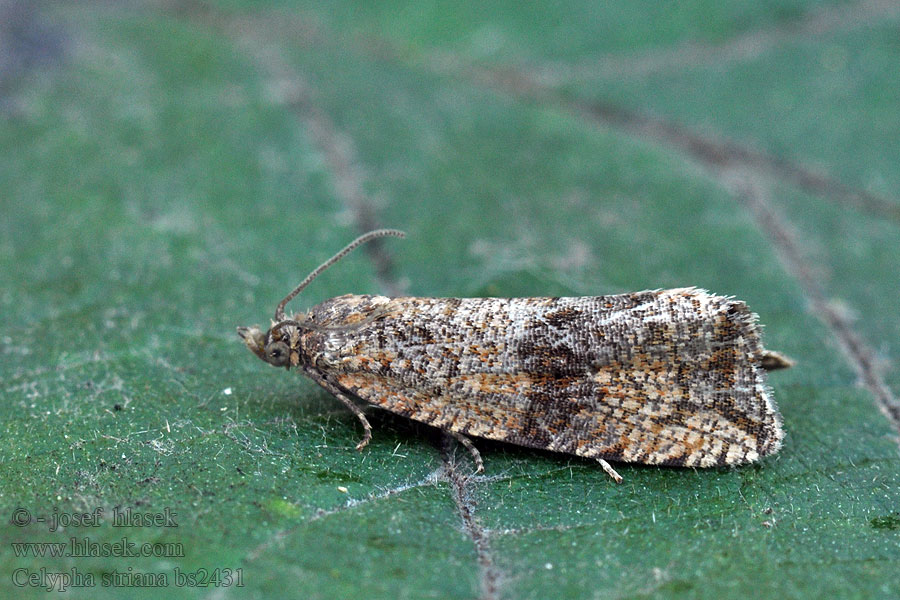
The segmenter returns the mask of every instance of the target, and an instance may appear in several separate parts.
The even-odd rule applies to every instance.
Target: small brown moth
[[[319,274],[362,243],[381,236],[405,236],[397,230],[377,230],[361,236],[316,269],[277,306],[271,327],[265,333],[257,327],[237,328],[249,350],[275,367],[297,367],[343,403],[359,418],[365,433],[357,448],[361,449],[371,440],[371,425],[351,397],[449,432],[472,453],[479,472],[484,466],[468,435],[597,459],[615,481],[623,480],[606,461],[700,467],[746,464],[779,450],[783,436],[781,418],[766,382],[766,371],[791,366],[789,359],[763,349],[756,317],[742,302],[691,287],[592,297],[546,298],[437,298],[343,295],[286,318],[283,308]]]

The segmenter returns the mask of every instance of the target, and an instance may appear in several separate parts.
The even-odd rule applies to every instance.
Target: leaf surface
[[[158,597],[161,575],[171,598],[596,598],[895,597],[900,594],[900,464],[897,439],[900,242],[896,30],[900,18],[891,3],[633,3],[471,4],[460,8],[444,2],[302,3],[221,1],[0,7],[22,35],[1,37],[8,66],[0,77],[0,185],[4,218],[0,225],[0,542],[0,596],[42,596],[66,583],[45,573],[69,573],[68,593],[78,598]],[[758,465],[721,471],[616,465],[626,482],[617,486],[591,461],[476,440],[488,470],[474,478],[466,451],[430,429],[369,409],[375,437],[362,454],[353,450],[362,433],[354,416],[308,380],[267,367],[244,349],[233,328],[267,321],[283,294],[360,231],[377,225],[404,229],[409,236],[357,251],[321,277],[291,305],[297,310],[342,293],[401,293],[426,296],[593,295],[692,285],[744,299],[761,317],[766,345],[796,359],[797,367],[769,377],[788,432],[783,450]],[[27,542],[75,544],[85,541],[107,547],[107,556],[30,557]],[[114,515],[127,509],[151,516],[171,512],[175,526],[117,526]],[[100,523],[49,530],[55,518],[98,511]],[[150,556],[108,556],[117,542]],[[46,521],[17,526],[17,508]],[[224,568],[244,586],[221,587]]]

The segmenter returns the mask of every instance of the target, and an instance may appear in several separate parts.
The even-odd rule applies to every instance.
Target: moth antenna
[[[320,325],[304,320],[286,319],[276,323],[271,327],[270,332],[274,332],[282,327],[290,325],[298,328],[325,333],[329,333],[353,331],[358,329],[387,314],[387,311],[381,310],[376,310],[361,321],[347,325],[332,326]]]
[[[357,247],[373,239],[381,237],[390,236],[404,238],[406,234],[402,231],[391,229],[381,229],[371,231],[360,236],[354,240],[337,253],[314,270],[290,293],[280,302],[275,311],[275,321],[284,321],[284,309],[288,302],[294,298],[320,274],[326,269],[341,259]]]

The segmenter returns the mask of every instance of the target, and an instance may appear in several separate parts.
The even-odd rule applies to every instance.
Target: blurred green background
[[[119,586],[167,579],[172,598],[894,598],[900,596],[900,467],[898,448],[900,377],[900,4],[894,1],[484,2],[409,1],[349,2],[194,0],[51,2],[0,1],[0,588],[2,597],[45,597],[70,575],[69,598],[157,598],[161,589]],[[353,449],[361,434],[356,418],[312,383],[266,366],[244,350],[233,328],[268,321],[278,300],[310,270],[362,231],[379,226],[404,229],[409,236],[360,250],[324,275],[292,305],[296,310],[341,293],[386,293],[431,296],[594,295],[691,284],[744,299],[761,316],[767,346],[796,358],[797,367],[770,377],[788,434],[781,453],[752,467],[707,471],[616,465],[626,482],[617,486],[591,461],[479,441],[487,472],[473,478],[467,453],[430,430],[370,409],[374,440],[362,454]],[[36,557],[21,543],[69,543],[152,543],[160,556]],[[176,526],[113,527],[114,507],[152,514],[174,512]],[[51,530],[47,518],[104,509],[100,524]],[[198,584],[224,583],[227,568],[243,587]]]

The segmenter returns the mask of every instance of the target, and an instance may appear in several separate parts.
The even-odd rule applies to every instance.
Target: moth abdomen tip
[[[760,363],[763,369],[770,371],[790,368],[796,365],[796,361],[793,359],[779,352],[775,351],[765,350],[761,358]]]

